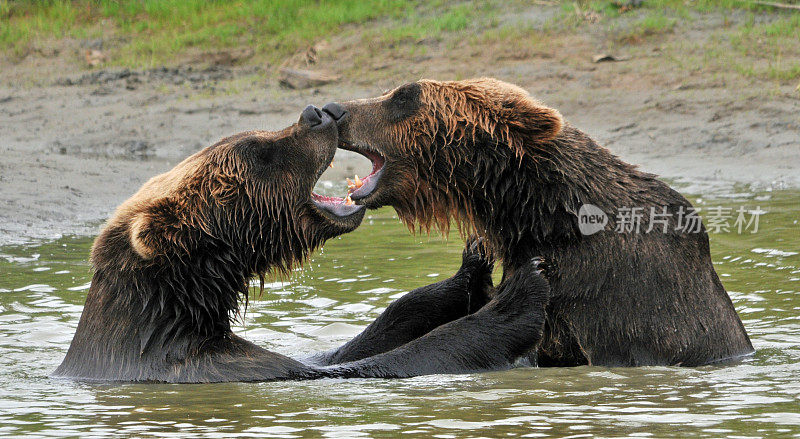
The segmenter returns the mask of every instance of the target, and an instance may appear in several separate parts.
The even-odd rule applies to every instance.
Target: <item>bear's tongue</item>
[[[337,204],[347,206],[355,206],[355,202],[351,199],[351,194],[358,193],[361,188],[365,186],[370,179],[371,175],[362,180],[361,180],[356,173],[353,180],[346,178],[348,189],[348,191],[344,198],[336,197],[323,196],[312,192],[312,195],[315,201],[328,207],[336,206]]]
[[[346,205],[354,205],[355,203],[350,199],[349,194],[344,198],[340,197],[325,196],[317,194],[312,191],[312,197],[316,202],[320,204],[331,205],[341,204]]]
[[[315,204],[320,208],[338,217],[346,217],[355,213],[362,209],[365,206],[358,206],[348,197],[344,198],[324,196],[312,192],[312,198]]]

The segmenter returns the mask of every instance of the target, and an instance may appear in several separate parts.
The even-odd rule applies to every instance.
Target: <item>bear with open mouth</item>
[[[167,173],[154,177],[118,208],[94,242],[91,258],[95,270],[81,318],[68,352],[53,376],[84,380],[175,382],[262,381],[334,377],[404,377],[435,373],[459,373],[511,367],[534,341],[539,312],[550,291],[537,259],[527,262],[527,269],[489,299],[492,263],[477,240],[466,247],[461,269],[450,279],[412,291],[388,307],[362,334],[339,349],[299,360],[266,350],[232,333],[231,322],[248,293],[250,279],[276,270],[287,275],[326,240],[354,230],[363,219],[365,208],[346,199],[313,194],[313,186],[333,159],[339,143],[337,127],[332,115],[309,105],[295,124],[279,132],[253,131],[233,135],[187,158]]]
[[[518,276],[531,257],[542,255],[549,265],[550,298],[540,311],[544,318],[538,322],[536,342],[529,346],[531,361],[541,366],[603,365],[608,366],[669,365],[691,366],[738,359],[755,352],[743,325],[712,264],[707,233],[699,221],[690,229],[680,222],[694,211],[689,201],[656,177],[620,160],[581,131],[564,122],[559,112],[538,102],[520,87],[490,78],[446,82],[427,80],[406,84],[376,97],[323,106],[338,122],[341,148],[358,152],[373,160],[374,171],[351,186],[352,202],[374,208],[390,204],[410,228],[447,230],[454,220],[465,234],[476,233],[486,239],[492,252],[503,261],[504,282]],[[610,217],[601,229],[582,234],[578,217],[583,205]],[[644,213],[637,227],[629,227],[615,214],[626,207]]]

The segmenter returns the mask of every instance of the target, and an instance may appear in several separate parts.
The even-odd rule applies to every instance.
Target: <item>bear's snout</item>
[[[347,112],[340,104],[334,102],[326,104],[322,109],[322,110],[327,113],[337,122],[345,116]]]
[[[308,105],[303,111],[301,115],[300,122],[310,128],[315,128],[325,126],[333,122],[332,117],[318,108],[312,105]]]

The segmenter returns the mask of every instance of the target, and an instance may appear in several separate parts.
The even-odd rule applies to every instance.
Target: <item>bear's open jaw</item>
[[[348,187],[348,191],[345,197],[336,197],[320,195],[312,191],[311,195],[311,199],[314,204],[323,211],[332,215],[337,218],[344,218],[357,213],[362,210],[364,206],[355,202],[366,198],[374,192],[381,177],[385,160],[380,154],[369,148],[357,146],[344,142],[340,142],[339,147],[348,150],[356,152],[366,157],[372,162],[373,168],[369,175],[361,179],[356,174],[353,180],[347,179]],[[317,180],[319,179],[329,164],[318,172]],[[333,157],[330,158],[332,163]]]
[[[311,194],[311,200],[317,208],[336,219],[344,220],[364,209],[364,206],[356,205],[350,197],[350,192],[344,197],[325,196],[315,193],[312,189]],[[332,167],[332,162],[335,155],[331,154],[330,161],[326,166],[319,170],[316,180],[318,181],[328,167]]]
[[[348,193],[346,198],[346,202],[352,199],[357,201],[365,199],[373,193],[377,187],[382,174],[385,162],[385,158],[372,148],[351,144],[340,139],[339,148],[355,152],[365,157],[371,161],[373,166],[372,170],[369,175],[360,180],[356,174],[353,181],[347,178],[348,186]]]

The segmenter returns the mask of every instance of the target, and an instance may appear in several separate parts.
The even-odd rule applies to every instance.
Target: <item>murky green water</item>
[[[432,376],[401,380],[327,380],[307,382],[196,385],[88,384],[47,378],[65,355],[80,314],[91,274],[86,260],[92,238],[69,238],[36,246],[0,248],[0,435],[80,436],[87,437],[106,435],[200,437],[307,437],[334,436],[473,437],[477,436],[580,437],[676,436],[681,437],[800,437],[800,192],[725,193],[693,199],[699,206],[760,207],[764,210],[757,234],[712,234],[712,252],[716,267],[741,316],[758,352],[754,358],[736,366],[687,369],[670,367],[525,369],[476,375]],[[459,266],[461,245],[456,235],[447,244],[438,238],[412,237],[387,209],[372,214],[358,231],[328,243],[303,272],[288,281],[268,284],[261,299],[251,301],[245,325],[237,328],[238,333],[269,349],[295,356],[340,345],[376,317],[387,304],[412,288],[450,276]]]

